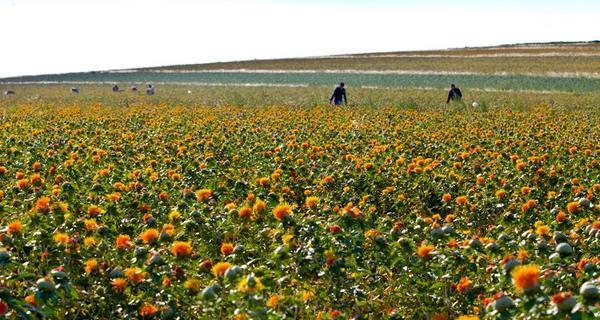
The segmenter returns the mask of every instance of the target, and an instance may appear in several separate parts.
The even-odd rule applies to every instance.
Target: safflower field
[[[10,318],[106,319],[111,318],[182,319],[594,319],[599,317],[600,187],[600,117],[594,95],[570,95],[540,96],[523,94],[510,97],[480,92],[489,99],[489,109],[432,108],[430,93],[413,91],[414,105],[338,107],[308,104],[220,105],[205,99],[181,101],[176,93],[169,97],[88,98],[53,95],[32,99],[1,100],[0,165],[0,313]],[[509,106],[504,99],[518,98],[527,105]],[[308,89],[290,89],[290,96]],[[391,93],[371,93],[381,98]]]

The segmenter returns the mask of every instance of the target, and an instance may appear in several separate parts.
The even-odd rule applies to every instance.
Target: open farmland
[[[27,84],[106,84],[117,83],[122,85],[152,83],[157,84],[217,85],[254,86],[330,86],[343,81],[350,87],[420,88],[443,89],[453,82],[462,88],[488,90],[526,91],[590,92],[600,89],[600,46],[596,43],[529,45],[413,52],[381,53],[274,60],[260,60],[206,64],[171,66],[122,70],[27,76],[0,79],[0,84],[10,85]]]
[[[600,43],[576,43],[525,45],[513,45],[496,47],[453,49],[443,50],[373,53],[288,59],[259,60],[189,65],[169,66],[141,69],[158,71],[171,70],[234,70],[238,69],[261,70],[395,70],[442,72],[471,72],[487,74],[507,73],[512,74],[536,74],[540,75],[556,73],[590,73],[598,77],[600,70]]]
[[[206,65],[137,70],[133,72],[99,72],[0,79],[0,91],[14,90],[16,94],[0,96],[0,314],[10,318],[91,319],[135,318],[152,319],[596,319],[600,317],[600,143],[600,101],[597,44],[572,44],[369,55],[468,55],[450,75],[443,66],[449,58],[435,58],[418,73],[400,65],[359,68],[379,73],[326,71],[337,58],[315,59],[323,72],[299,72],[300,68],[319,69],[313,62],[251,66],[252,62],[215,66],[216,72]],[[348,83],[349,106],[326,106],[331,86],[342,78]],[[466,104],[444,104],[448,82],[455,81],[463,88]],[[128,84],[158,83],[155,96],[129,90]],[[487,54],[491,70],[465,62]],[[124,91],[110,92],[111,83],[119,83]],[[81,92],[69,93],[74,84]]]

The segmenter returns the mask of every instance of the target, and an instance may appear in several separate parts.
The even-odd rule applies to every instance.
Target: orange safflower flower
[[[319,201],[319,198],[315,197],[316,196],[311,196],[306,199],[306,206],[310,208],[313,208],[317,206]]]
[[[50,207],[50,198],[46,197],[42,197],[36,201],[36,210],[43,213],[48,211]]]
[[[118,235],[116,238],[116,245],[117,249],[126,249],[132,246],[131,240],[129,236],[127,235]]]
[[[531,188],[527,186],[521,188],[521,193],[524,195],[526,195],[530,193],[531,192]]]
[[[224,255],[228,255],[232,253],[234,248],[233,244],[231,243],[223,243],[220,248],[220,252]]]
[[[215,277],[223,276],[225,274],[226,270],[230,268],[232,266],[230,263],[226,262],[219,262],[212,267],[211,271]]]
[[[161,229],[161,232],[163,232],[167,234],[172,236],[175,232],[175,227],[171,224],[164,224]]]
[[[125,269],[124,273],[128,280],[137,283],[144,281],[145,277],[145,276],[141,269],[136,267],[132,267],[134,268],[129,268]]]
[[[476,183],[478,185],[480,185],[484,183],[485,182],[485,178],[483,176],[479,176],[478,178],[477,176]]]
[[[456,198],[456,203],[462,205],[466,204],[467,202],[467,197],[465,196],[460,196]]]
[[[501,199],[505,197],[506,195],[506,191],[502,189],[500,190],[499,190],[495,192],[495,196],[499,199]]]
[[[145,303],[140,307],[139,311],[139,315],[142,317],[152,317],[158,312],[158,308],[155,305],[147,303]]]
[[[436,249],[435,248],[433,245],[421,245],[421,246],[417,248],[417,254],[422,258],[428,258],[431,256],[431,252]]]
[[[472,289],[472,281],[467,277],[462,277],[456,286],[456,290],[461,293],[463,293],[471,289]]]
[[[35,296],[32,294],[25,297],[25,302],[30,305],[35,307],[36,305],[37,307],[36,299],[35,301]]]
[[[537,226],[536,233],[541,236],[546,236],[550,234],[550,228],[548,226],[542,225],[538,227]]]
[[[96,259],[88,259],[84,264],[84,269],[87,274],[91,274],[98,266],[98,263]]]
[[[32,184],[37,185],[42,184],[44,181],[40,174],[36,173],[34,175],[33,173],[30,179],[30,180]]]
[[[146,230],[141,233],[140,233],[139,237],[141,238],[144,243],[148,244],[152,243],[157,239],[159,238],[159,231],[156,229],[152,228]]]
[[[176,241],[173,245],[171,249],[172,252],[175,256],[180,257],[190,256],[192,252],[192,250],[191,243],[189,242],[180,241]]]
[[[515,268],[511,274],[513,283],[516,288],[521,291],[529,290],[535,288],[539,284],[540,274],[540,268],[536,265],[523,265],[515,267]]]
[[[448,241],[448,246],[451,248],[457,248],[458,246],[458,242],[453,238]]]
[[[250,217],[252,213],[252,209],[248,207],[244,207],[239,210],[238,215],[241,218],[245,218]]]
[[[38,171],[42,169],[42,164],[40,162],[36,162],[32,164],[32,168],[34,171]]]
[[[89,216],[94,217],[95,217],[101,214],[101,210],[100,207],[93,205],[89,207],[87,212]]]
[[[529,256],[527,251],[525,250],[519,250],[519,252],[517,254],[517,258],[522,261],[523,261],[529,257],[527,256]]]
[[[271,309],[277,308],[278,305],[280,300],[281,300],[285,297],[281,295],[272,295],[274,296],[270,296],[266,304],[268,306],[266,307],[273,308]]]
[[[17,221],[10,222],[7,227],[7,233],[10,234],[15,234],[20,233],[22,229],[22,225],[20,221],[16,220]]]
[[[449,319],[447,314],[443,313],[435,313],[431,318],[431,320],[447,320]]]
[[[285,217],[290,215],[292,213],[291,208],[289,205],[285,204],[280,204],[273,209],[273,214],[276,220],[281,220]]]
[[[119,201],[121,198],[121,193],[117,192],[116,192],[106,195],[106,197],[109,201],[114,202]]]
[[[253,207],[253,210],[258,213],[259,213],[265,210],[266,206],[266,203],[263,201],[259,199],[257,199]]]
[[[85,219],[84,222],[85,227],[87,231],[94,231],[98,229],[99,227],[96,221],[97,220],[91,219]]]
[[[559,212],[558,212],[555,218],[556,221],[558,222],[562,222],[566,220],[567,218],[565,213],[563,212],[565,211],[561,211]]]
[[[555,304],[561,303],[563,301],[568,298],[572,296],[572,293],[570,292],[562,292],[557,294],[556,294],[551,297],[551,301]]]
[[[575,213],[579,208],[578,202],[569,202],[567,206],[567,211],[571,214]]]
[[[65,245],[70,241],[70,237],[65,233],[56,233],[54,236],[54,241],[59,244],[63,244]]]
[[[111,281],[111,285],[114,291],[116,291],[122,293],[125,289],[127,285],[127,280],[123,278],[116,278]]]
[[[196,192],[197,199],[201,201],[205,201],[209,199],[212,195],[212,193],[213,193],[211,189],[201,189]]]

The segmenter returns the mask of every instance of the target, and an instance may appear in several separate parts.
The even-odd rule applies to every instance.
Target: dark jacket
[[[459,88],[455,87],[455,88],[449,90],[447,99],[447,103],[451,102],[449,101],[451,100],[456,101],[460,101],[462,97],[462,94]]]
[[[339,86],[337,87],[336,87],[330,99],[330,102],[335,100],[337,102],[341,102],[343,97],[343,100],[346,104],[347,102],[346,91],[344,87]]]

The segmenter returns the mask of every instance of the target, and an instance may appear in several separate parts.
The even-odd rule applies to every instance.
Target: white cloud
[[[557,7],[540,7],[539,11],[531,6],[490,7],[479,5],[471,8],[450,3],[446,5],[363,5],[357,4],[342,6],[313,3],[303,4],[232,0],[211,1],[161,0],[105,1],[45,0],[0,0],[0,29],[2,33],[2,47],[0,51],[0,76],[126,68],[161,65],[263,58],[275,58],[330,54],[399,50],[428,49],[509,43],[526,41],[589,40],[600,37],[595,10],[575,9],[571,12]]]

